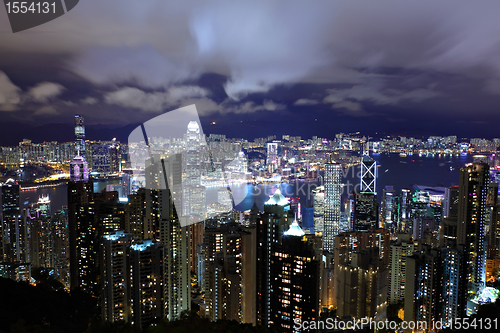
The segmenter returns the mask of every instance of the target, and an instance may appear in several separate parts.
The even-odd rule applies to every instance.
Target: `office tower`
[[[398,205],[398,197],[397,197],[393,186],[386,186],[383,190],[382,206],[381,213],[381,223],[384,228],[395,230],[397,227]]]
[[[376,194],[377,167],[376,162],[368,155],[368,150],[364,150],[363,155],[361,160],[360,189],[356,192],[362,193],[367,192]]]
[[[398,228],[398,232],[403,232],[405,233],[411,230],[411,210],[412,198],[410,189],[406,189],[402,188],[400,196],[400,222]]]
[[[75,156],[82,156],[84,159],[86,155],[85,137],[85,134],[84,117],[80,115],[75,115]]]
[[[267,152],[266,165],[268,169],[269,172],[273,172],[277,169],[278,165],[278,144],[273,142],[271,143],[267,143]]]
[[[319,290],[320,262],[316,256],[316,252],[313,245],[304,238],[304,233],[295,220],[284,234],[282,242],[277,245],[271,256],[271,265],[270,276],[271,290],[269,302],[270,312],[270,316],[269,325],[276,328],[279,332],[292,332],[294,327],[294,320],[298,319],[302,322],[317,320],[319,313]]]
[[[82,156],[78,155],[76,155],[70,164],[70,180],[75,182],[82,181],[88,181],[89,177],[89,173],[88,164],[86,160]]]
[[[354,216],[353,230],[357,231],[365,231],[379,227],[378,226],[378,204],[376,194],[368,192],[363,193],[355,193]]]
[[[319,234],[324,232],[324,199],[325,195],[324,190],[324,186],[320,186],[312,190],[313,199],[314,215],[314,231]]]
[[[416,244],[408,234],[398,234],[396,243],[390,245],[390,265],[389,288],[389,304],[395,304],[404,299],[404,295],[406,280],[406,265],[407,257],[412,256],[416,248]]]
[[[324,218],[323,247],[325,251],[333,252],[334,246],[335,236],[340,233],[340,221],[341,199],[342,186],[341,183],[341,164],[329,162],[325,164],[325,182],[324,189],[325,187],[324,206]]]
[[[26,219],[22,218],[20,210],[20,186],[12,179],[9,180],[1,186],[2,192],[2,237],[3,261],[11,263],[16,262],[26,262],[28,249],[27,246],[27,238]]]
[[[121,172],[121,151],[119,142],[116,141],[116,138],[113,138],[109,147],[109,173],[116,173]]]
[[[112,150],[116,154],[115,148],[106,143],[101,142],[91,144],[91,168],[90,166],[91,171],[100,174],[108,174],[112,172],[111,161]],[[116,164],[113,168],[116,170]]]
[[[471,163],[460,169],[458,213],[457,243],[464,246],[466,251],[467,281],[469,294],[475,294],[484,286],[485,262],[485,248],[484,239],[486,204],[486,200],[488,191],[489,175],[489,166],[484,163]]]
[[[199,126],[196,121],[190,121],[187,128],[186,145],[186,185],[201,185],[201,158],[200,154],[201,144],[201,135]]]
[[[182,204],[183,205],[182,210],[178,209],[179,213],[190,218],[194,221],[201,221],[205,219],[206,215],[206,188],[201,185],[202,141],[202,134],[199,126],[196,121],[190,121],[187,128],[185,161],[186,165],[186,177],[183,183]]]
[[[131,312],[130,316],[132,324],[144,331],[152,324],[163,318],[167,317],[169,302],[164,298],[169,296],[165,293],[165,287],[168,272],[165,269],[165,252],[169,251],[168,246],[159,243],[155,243],[151,240],[146,240],[141,243],[134,244],[130,246],[129,256],[130,268],[130,304]]]
[[[389,265],[389,253],[390,231],[383,229],[374,229],[369,231],[359,232],[348,232],[337,235],[335,242],[334,262],[335,266],[335,291],[338,316],[351,316],[355,318],[372,317],[383,318],[386,314]]]
[[[257,222],[257,276],[256,280],[257,296],[257,324],[267,326],[269,325],[270,317],[270,309],[271,276],[270,276],[271,264],[271,256],[277,245],[281,242],[283,235],[289,224],[293,219],[293,214],[289,214],[290,204],[288,200],[281,193],[278,188],[275,192],[264,205],[264,213],[261,214]]]
[[[101,240],[99,253],[101,266],[100,274],[101,278],[101,299],[100,297],[102,316],[102,320],[111,322],[122,321],[128,322],[130,319],[130,300],[131,300],[129,287],[130,283],[130,274],[128,258],[129,247],[133,239],[132,234],[127,234],[122,231],[117,231],[115,233],[103,236]]]
[[[256,249],[255,228],[249,229],[235,223],[228,223],[217,227],[208,227],[205,231],[205,236],[203,245],[205,261],[204,281],[205,285],[205,314],[211,321],[222,320],[235,320],[241,323],[255,323],[255,317],[255,273],[255,257]]]

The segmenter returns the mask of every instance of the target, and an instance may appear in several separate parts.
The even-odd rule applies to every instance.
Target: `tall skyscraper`
[[[100,293],[99,276],[99,246],[101,238],[104,235],[113,233],[118,230],[123,230],[124,226],[124,207],[118,202],[118,192],[111,192],[93,193],[93,182],[68,182],[68,225],[69,231],[70,265],[71,289],[78,287],[96,296]]]
[[[206,228],[203,248],[205,260],[204,264],[205,316],[212,320],[235,320],[241,323],[255,323],[255,317],[255,257],[256,249],[255,228],[245,228],[235,223],[229,223],[214,227]]]
[[[360,186],[360,188],[358,192],[362,193],[367,192],[376,194],[377,165],[375,161],[370,157],[367,150],[365,150],[362,157],[361,162]]]
[[[374,229],[369,231],[359,232],[348,232],[337,235],[335,242],[334,262],[335,266],[335,289],[338,317],[349,316],[357,319],[368,317],[384,318],[386,314],[387,298],[387,287],[389,268],[389,249],[390,235],[388,230],[380,229]]]
[[[274,142],[270,143],[267,143],[267,155],[266,164],[268,168],[268,171],[272,172],[277,169],[278,149],[278,144]]]
[[[84,117],[80,115],[75,115],[75,156],[79,155],[85,158],[86,154],[85,139],[85,134]]]
[[[395,304],[404,299],[404,295],[406,280],[406,265],[407,257],[412,256],[416,249],[416,245],[409,234],[398,234],[396,244],[390,244],[390,265],[389,288],[389,304]]]
[[[354,216],[354,220],[353,227],[355,231],[366,231],[371,229],[378,228],[378,205],[377,198],[375,193],[367,192],[361,193],[355,193]]]
[[[382,227],[389,229],[395,230],[397,228],[398,206],[398,198],[393,187],[394,186],[386,186],[383,190],[383,194],[381,212],[381,219]]]
[[[424,245],[422,251],[407,258],[406,267],[406,278],[404,302],[404,320],[408,322],[412,321],[417,322],[425,322],[428,331],[434,324],[442,318],[443,304],[443,280],[444,262],[441,254],[441,250],[437,248],[433,249],[428,245]]]
[[[160,319],[164,318],[171,319],[167,316],[168,310],[168,302],[165,301],[165,297],[169,297],[165,294],[166,274],[164,261],[165,257],[164,253],[169,251],[164,244],[155,243],[151,240],[146,240],[141,243],[137,243],[130,246],[129,256],[130,268],[130,293],[131,323],[138,327],[143,331]]]
[[[325,195],[324,190],[324,186],[320,186],[312,190],[313,199],[314,219],[314,229],[315,233],[324,233],[324,199]]]
[[[293,332],[295,320],[302,322],[318,320],[319,308],[320,263],[313,245],[304,238],[304,232],[295,220],[284,234],[281,244],[277,244],[271,256],[271,265],[270,276],[271,288],[269,304],[270,308],[270,316],[269,325],[274,327],[280,332]]]
[[[89,171],[88,164],[84,157],[79,155],[76,155],[73,160],[73,161],[70,162],[70,180],[75,182],[82,181],[86,182],[89,178]]]
[[[2,237],[3,259],[4,262],[25,262],[27,257],[27,239],[26,220],[21,217],[20,206],[20,189],[18,184],[12,179],[9,180],[1,186],[2,192]]]
[[[187,128],[186,143],[186,185],[200,185],[201,183],[201,136],[199,124],[195,121],[190,121]]]
[[[271,316],[270,299],[272,290],[271,271],[271,258],[276,248],[281,242],[288,225],[293,219],[293,215],[290,215],[290,202],[281,193],[278,188],[276,191],[264,205],[264,213],[259,216],[257,223],[257,276],[256,280],[257,298],[257,324],[267,326],[271,320]]]
[[[484,286],[485,280],[485,241],[484,237],[485,227],[486,201],[488,192],[489,176],[489,166],[485,163],[472,163],[461,168],[460,173],[459,191],[458,212],[457,243],[464,246],[466,251],[465,257],[467,269],[467,281],[469,294],[475,294]]]
[[[341,164],[329,162],[325,164],[325,178],[324,217],[323,248],[327,252],[333,252],[334,248],[335,236],[340,233],[341,194],[342,189],[341,180]]]
[[[103,321],[107,321],[111,322],[122,321],[128,322],[130,319],[130,303],[131,299],[130,290],[130,272],[128,258],[130,246],[133,238],[131,234],[127,234],[122,231],[119,231],[102,237],[100,247],[100,255],[101,269],[100,271],[102,283],[101,296],[101,308]]]

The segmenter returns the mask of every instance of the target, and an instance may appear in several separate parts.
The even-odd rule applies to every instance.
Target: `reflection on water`
[[[401,158],[398,154],[380,154],[372,157],[380,164],[377,183],[377,191],[380,195],[384,186],[391,185],[398,191],[403,188],[411,188],[413,184],[432,186],[445,186],[458,185],[459,177],[459,168],[465,164],[472,162],[472,156],[446,157],[420,157],[416,155]],[[256,186],[245,184],[236,185],[232,188],[235,197],[243,196],[246,190],[248,192],[244,200],[235,207],[239,211],[249,210],[256,203],[259,209],[263,210],[263,205],[278,187],[283,194],[288,197],[298,197],[301,204],[312,203],[311,191],[321,183],[309,183],[302,181],[293,181],[295,182],[270,185],[263,184]],[[52,212],[60,210],[63,205],[67,205],[67,184],[55,187],[43,188],[32,191],[21,191],[21,205],[26,202],[31,203],[36,202],[41,195],[50,195]],[[344,195],[358,183],[359,165],[349,170],[344,171],[344,176],[342,180],[344,184]],[[100,192],[109,184],[117,184],[119,180],[104,181],[94,182],[94,192]],[[207,190],[207,195],[216,197],[218,188],[214,187]]]

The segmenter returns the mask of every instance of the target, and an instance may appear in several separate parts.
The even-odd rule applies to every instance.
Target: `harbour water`
[[[406,188],[412,189],[413,184],[431,186],[447,186],[458,185],[460,167],[472,161],[472,156],[449,156],[421,157],[417,155],[402,157],[397,154],[383,154],[372,156],[379,166],[378,170],[377,189],[380,201],[382,191],[385,186],[390,185],[397,191]],[[309,192],[322,183],[318,182],[292,181],[294,182],[271,185],[261,184],[257,186],[245,184],[239,185],[232,188],[235,197],[244,197],[244,199],[236,205],[236,209],[242,211],[250,209],[254,203],[262,210],[264,204],[278,187],[285,196],[298,198],[302,205],[313,202]],[[52,212],[61,209],[63,205],[67,205],[67,185],[64,184],[56,187],[42,188],[30,191],[21,191],[21,204],[25,207],[31,203],[36,202],[41,195],[50,195]],[[344,189],[351,188],[359,183],[359,165],[344,171],[342,181],[345,185]],[[109,184],[116,184],[120,180],[94,182],[94,191],[99,192]],[[344,190],[344,195],[349,191]]]

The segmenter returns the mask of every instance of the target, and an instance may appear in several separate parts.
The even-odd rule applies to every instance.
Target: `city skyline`
[[[202,125],[207,133],[222,133],[231,136],[259,136],[286,128],[289,134],[307,136],[315,132],[323,138],[329,133],[362,131],[370,135],[381,133],[392,135],[448,135],[493,137],[499,121],[497,111],[500,104],[500,73],[497,52],[499,24],[493,14],[499,10],[499,4],[453,6],[452,2],[436,2],[403,3],[391,0],[378,5],[367,1],[361,4],[318,2],[314,5],[298,2],[224,4],[193,1],[181,4],[149,4],[136,11],[134,2],[117,2],[104,6],[88,0],[64,16],[28,31],[12,34],[4,11],[0,11],[2,42],[0,54],[0,119],[5,123],[19,123],[26,126],[66,122],[65,115],[78,113],[87,118],[87,125],[122,126],[141,123],[158,114],[195,103],[200,112]]]
[[[498,330],[500,318],[500,94],[500,2],[460,3],[452,0],[434,1],[262,1],[192,0],[183,2],[112,0],[58,1],[65,13],[38,26],[14,33],[16,20],[50,16],[36,11],[35,2],[8,2],[0,12],[0,258],[1,331],[86,332],[264,332],[295,333],[311,330],[370,332],[456,332],[467,327]]]

